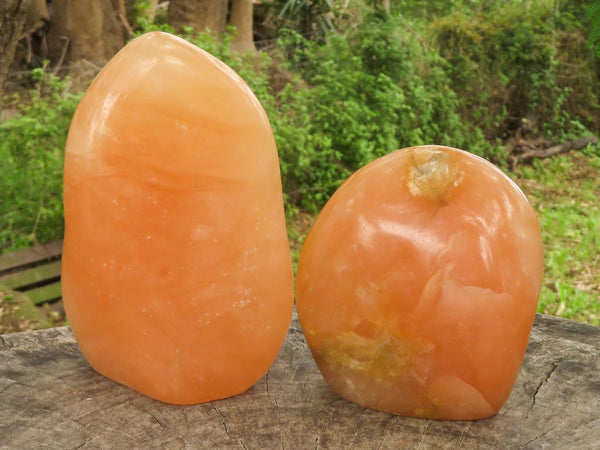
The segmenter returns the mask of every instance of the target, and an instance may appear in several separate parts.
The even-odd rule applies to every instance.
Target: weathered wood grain
[[[527,353],[518,380],[506,405],[496,417],[474,422],[436,421],[401,417],[366,409],[344,401],[328,390],[307,348],[297,320],[293,322],[277,360],[265,376],[249,391],[233,398],[195,406],[178,406],[160,403],[112,382],[93,371],[85,361],[68,328],[0,335],[0,448],[18,449],[39,448],[63,449],[86,448],[174,449],[178,448],[241,449],[409,449],[468,448],[589,449],[600,448],[600,328],[542,315],[536,318]]]

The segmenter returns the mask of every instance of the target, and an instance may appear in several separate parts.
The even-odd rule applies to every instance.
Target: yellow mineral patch
[[[317,350],[317,357],[321,359],[331,367],[343,368],[368,374],[375,379],[390,377],[406,376],[413,370],[413,366],[418,358],[430,353],[435,346],[421,338],[407,339],[397,337],[385,332],[376,337],[365,337],[353,332],[346,332],[324,340]]]
[[[430,147],[423,147],[413,150],[412,156],[414,164],[411,168],[407,185],[412,195],[416,197],[423,197],[436,203],[445,204],[451,197],[454,190],[461,182],[463,177],[462,173],[453,155],[437,147],[432,146]]]

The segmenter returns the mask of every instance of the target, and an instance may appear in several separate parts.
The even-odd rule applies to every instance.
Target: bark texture
[[[13,60],[19,39],[20,39],[27,19],[28,10],[31,4],[31,0],[2,0],[0,3],[0,111],[1,109],[5,83],[8,77],[9,70]]]
[[[470,448],[483,449],[514,448],[536,449],[551,448],[564,450],[600,448],[600,328],[538,314],[518,379],[506,404],[495,417],[478,421],[443,421],[408,418],[366,409],[339,398],[328,389],[311,356],[296,317],[275,363],[259,382],[245,393],[228,399],[192,406],[176,406],[155,401],[111,381],[94,372],[86,362],[68,328],[0,335],[0,444],[12,449],[37,448],[42,443],[45,448],[123,448],[296,449],[328,448],[333,449]]]
[[[232,0],[230,10],[230,25],[234,26],[237,31],[232,42],[232,47],[235,51],[244,52],[256,51],[253,35],[253,0]]]
[[[193,28],[197,32],[206,31],[207,28],[216,34],[223,33],[226,29],[228,8],[228,4],[227,0],[172,0],[169,2],[168,17],[168,23],[178,32],[183,31],[183,28],[188,26]]]
[[[85,62],[93,68],[101,68],[125,43],[123,26],[119,19],[119,12],[111,0],[54,0],[50,5],[50,14],[51,20],[48,30],[48,50],[50,59],[54,65],[64,60],[69,61],[69,74],[74,77],[78,76],[82,70],[82,65],[77,63]],[[62,56],[66,51],[67,57]]]
[[[30,5],[27,9],[27,15],[23,31],[26,33],[31,32],[40,28],[49,20],[49,14],[46,0],[31,0]]]

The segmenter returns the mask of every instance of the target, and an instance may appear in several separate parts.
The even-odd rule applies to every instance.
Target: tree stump
[[[329,391],[312,358],[295,317],[279,356],[264,377],[246,393],[224,400],[192,406],[176,406],[155,401],[107,379],[93,371],[82,356],[69,328],[0,335],[0,448],[135,448],[154,449],[173,448],[308,449],[491,448],[546,448],[567,449],[600,448],[600,328],[550,316],[537,315],[522,368],[509,400],[495,417],[478,421],[443,421],[408,418],[370,410],[345,401]]]

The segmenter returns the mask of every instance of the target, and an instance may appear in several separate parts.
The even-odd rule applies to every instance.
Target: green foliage
[[[443,16],[449,14],[455,9],[462,7],[466,2],[467,6],[472,6],[470,1],[454,0],[397,0],[392,3],[392,11],[401,13],[404,16],[430,20],[431,19],[439,16]]]
[[[153,31],[160,31],[170,33],[174,33],[174,29],[169,25],[165,23],[161,23],[151,22],[144,16],[138,16],[136,20],[136,27],[133,38],[138,37],[146,33]]]
[[[22,109],[19,116],[0,124],[0,160],[2,177],[0,177],[0,216],[2,224],[0,231],[0,248],[5,251],[61,238],[63,229],[62,182],[63,155],[68,126],[80,96],[67,93],[66,87],[67,80],[62,80],[41,68],[33,70],[31,75],[36,84],[36,88],[30,92],[31,100]]]
[[[337,9],[332,0],[272,0],[265,3],[267,8],[273,11],[275,25],[278,30],[283,29],[292,29],[304,35],[309,35],[314,39],[319,39],[324,37],[328,32],[333,31],[335,27],[333,19],[337,11]]]
[[[521,167],[515,174],[536,210],[541,225],[545,257],[545,277],[540,298],[539,311],[600,325],[600,263],[597,250],[600,246],[600,209],[597,199],[597,194],[600,190],[600,180],[598,176],[600,169],[600,147],[590,146],[583,154],[563,155],[550,159],[535,161],[532,166]]]
[[[585,11],[585,16],[588,22],[589,33],[588,34],[588,44],[596,51],[596,55],[600,57],[600,1],[596,0],[591,2],[588,6]]]
[[[149,12],[152,7],[152,2],[148,0],[135,0],[127,3],[128,12],[127,10],[128,18],[135,28],[135,35],[138,36],[146,32],[153,31],[161,31],[173,33],[172,27],[167,24],[167,17],[163,14],[158,14],[150,20],[149,16]]]
[[[453,89],[462,97],[460,112],[462,117],[483,130],[488,140],[505,139],[521,127],[524,119],[537,123],[537,131],[554,138],[568,131],[573,119],[591,128],[597,128],[600,92],[591,56],[585,49],[579,22],[570,13],[558,14],[555,3],[542,1],[534,2],[514,1],[507,4],[492,1],[487,8],[474,12],[464,9],[460,9],[433,22],[429,30],[441,54],[450,65]],[[575,82],[574,77],[580,77],[585,82]]]
[[[399,148],[414,145],[436,143],[465,148],[479,154],[492,154],[496,147],[485,141],[480,130],[463,121],[458,113],[459,98],[450,85],[447,63],[433,51],[423,47],[417,36],[399,21],[377,11],[367,15],[359,26],[344,36],[335,33],[328,35],[324,44],[312,41],[294,32],[284,33],[279,43],[290,71],[299,74],[306,86],[301,89],[289,89],[281,94],[279,111],[284,114],[284,124],[275,123],[286,185],[293,188],[289,192],[300,206],[318,209],[348,174],[377,157]]]

